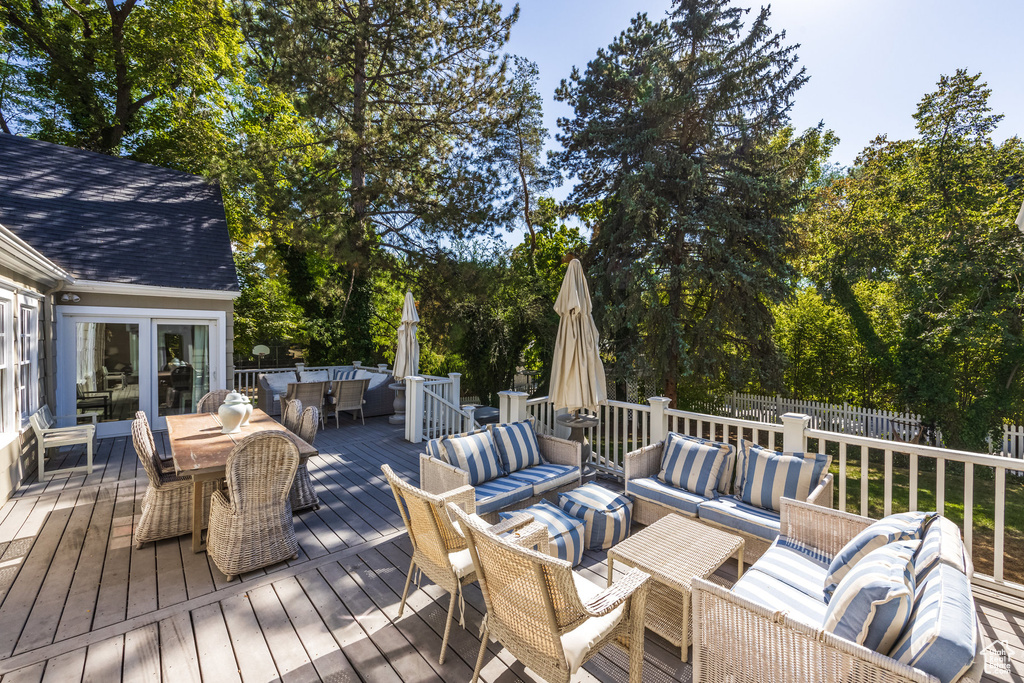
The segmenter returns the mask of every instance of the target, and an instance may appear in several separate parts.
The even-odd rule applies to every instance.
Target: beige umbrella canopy
[[[403,380],[408,376],[412,376],[418,374],[419,352],[419,346],[416,335],[419,319],[412,293],[407,291],[404,302],[401,323],[398,329],[397,336],[398,341],[394,365],[394,378],[399,381]]]
[[[578,260],[573,259],[570,263],[554,307],[561,318],[556,339],[551,378],[551,392],[555,409],[596,412],[598,405],[606,402],[606,384],[604,368],[599,355],[597,328],[593,320],[590,294],[582,266]]]
[[[1022,202],[1021,208],[1017,218],[1015,222],[1019,229],[1024,233],[1024,202]]]

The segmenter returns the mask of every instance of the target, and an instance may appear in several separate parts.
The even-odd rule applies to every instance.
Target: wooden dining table
[[[219,481],[225,477],[227,458],[236,444],[249,435],[263,431],[279,431],[289,436],[298,448],[300,457],[303,461],[318,453],[317,449],[301,439],[263,411],[255,408],[248,424],[233,434],[221,434],[222,426],[216,414],[208,413],[167,416],[167,425],[172,455],[176,473],[180,476],[190,476],[193,481],[193,516],[192,549],[197,553],[205,550],[205,543],[202,538],[203,518],[203,487],[206,481]]]

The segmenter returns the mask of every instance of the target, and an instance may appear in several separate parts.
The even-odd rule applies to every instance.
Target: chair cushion
[[[915,561],[917,582],[920,584],[931,570],[941,562],[947,564],[964,573],[970,579],[973,575],[973,563],[962,540],[959,527],[949,519],[942,516],[938,516],[926,526],[921,538],[922,542]]]
[[[745,533],[772,541],[779,535],[780,525],[779,513],[759,508],[743,502],[733,497],[722,497],[707,501],[698,505],[698,518]]]
[[[825,616],[826,606],[820,598],[813,597],[774,576],[759,570],[760,559],[757,564],[748,569],[731,589],[733,593],[774,611],[784,612],[797,621],[817,629],[821,628]]]
[[[782,496],[805,501],[827,472],[831,459],[831,455],[812,453],[786,453],[767,450],[752,445],[747,453],[741,500],[746,503],[773,511],[779,511]]]
[[[268,388],[272,393],[274,398],[286,395],[289,383],[295,382],[295,372],[281,372],[279,373],[272,373],[263,375]]]
[[[476,514],[484,515],[523,501],[533,496],[532,487],[510,479],[506,477],[501,477],[483,483],[475,487]]]
[[[606,549],[628,537],[631,523],[632,503],[627,497],[618,494],[595,483],[589,483],[576,489],[558,494],[558,506],[574,517],[582,520],[585,525],[585,541],[587,548],[595,550]]]
[[[597,643],[601,642],[619,623],[623,617],[625,605],[623,604],[603,616],[590,618],[574,629],[561,636],[561,643],[570,674],[575,673]],[[581,601],[585,604],[599,594],[603,589],[592,582],[572,571],[573,579]]]
[[[657,478],[664,482],[708,498],[713,497],[718,483],[720,472],[732,447],[726,444],[712,442],[671,432],[667,436],[663,451],[662,466]]]
[[[299,381],[302,382],[330,381],[330,372],[327,370],[303,370],[299,372]]]
[[[823,629],[882,654],[888,653],[908,623],[913,606],[915,587],[914,555],[921,541],[896,541],[876,549],[863,558],[839,583],[827,607]]]
[[[549,537],[549,546],[548,554],[569,562],[574,566],[578,565],[582,560],[584,548],[584,523],[545,500],[538,503],[526,508],[513,512],[503,512],[498,515],[504,519],[516,514],[527,513],[533,515],[535,521],[544,523],[548,527]]]
[[[947,683],[959,679],[974,663],[979,647],[977,620],[974,601],[969,580],[965,574],[944,563],[939,563],[928,575],[917,589],[917,595],[907,628],[888,655],[901,662],[920,669]]]
[[[506,474],[512,473],[525,468],[541,465],[542,461],[539,446],[533,426],[530,422],[513,423],[489,426],[491,433],[502,461],[503,468]]]
[[[579,481],[580,475],[579,467],[566,465],[548,464],[544,464],[516,471],[508,475],[509,479],[533,486],[534,495],[540,495],[548,491]]]
[[[470,484],[475,486],[503,475],[500,459],[491,435],[485,431],[474,434],[446,438],[441,442],[450,463],[468,472],[470,477]]]
[[[471,554],[468,548],[455,552],[449,553],[448,557],[456,576],[461,579],[470,574],[474,571],[474,567]]]
[[[458,466],[457,462],[453,463],[448,459],[448,454],[443,445],[444,440],[450,438],[462,437],[481,433],[486,431],[486,429],[472,430],[474,431],[464,432],[456,435],[444,437],[440,437],[428,440],[425,447],[425,452],[429,455],[444,462]]]
[[[355,369],[339,369],[335,370],[333,380],[348,380],[357,379],[359,371]]]
[[[764,573],[824,604],[823,597],[819,587],[822,583],[829,564],[829,557],[816,549],[780,535],[762,556],[756,561],[756,567]]]
[[[635,479],[627,481],[626,491],[628,495],[661,504],[672,508],[690,516],[697,516],[697,506],[708,498],[665,483],[654,477]]]
[[[837,585],[858,561],[874,550],[893,541],[920,540],[928,523],[936,516],[936,512],[919,512],[915,511],[891,515],[873,523],[848,541],[831,561],[823,586],[825,602],[829,602]]]

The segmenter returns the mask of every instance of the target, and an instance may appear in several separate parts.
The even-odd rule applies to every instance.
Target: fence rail
[[[258,389],[258,375],[263,374],[271,374],[301,371],[329,371],[332,378],[335,370],[344,370],[357,369],[372,373],[387,373],[392,372],[386,364],[375,366],[365,366],[358,361],[350,365],[316,366],[299,365],[292,367],[280,367],[235,369],[232,388],[255,401]]]

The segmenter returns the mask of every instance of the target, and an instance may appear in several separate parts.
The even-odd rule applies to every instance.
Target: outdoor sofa
[[[670,513],[681,514],[736,534],[745,539],[745,559],[752,561],[760,557],[779,534],[780,524],[779,501],[784,495],[831,508],[833,499],[833,476],[828,470],[832,458],[826,454],[780,453],[766,449],[741,439],[738,447],[670,432],[665,440],[626,454],[624,463],[625,493],[633,502],[633,521],[647,526]]]
[[[392,373],[369,372],[349,366],[343,366],[329,370],[310,370],[263,373],[258,375],[257,402],[258,407],[271,416],[280,416],[280,397],[286,395],[288,383],[318,381],[329,381],[339,379],[369,379],[369,384],[364,395],[363,416],[368,417],[394,414],[395,392],[389,386],[395,382]]]
[[[475,431],[427,441],[426,453],[420,455],[420,488],[432,494],[439,495],[466,485],[474,487],[476,513],[486,521],[493,523],[498,521],[500,511],[524,509],[544,499],[556,503],[559,493],[577,488],[581,484],[582,451],[580,443],[535,433],[531,421],[489,426]]]
[[[774,681],[968,683],[979,681],[985,669],[980,628],[971,587],[973,566],[956,525],[935,513],[902,513],[879,521],[786,498],[781,503],[780,536],[730,590],[698,578],[692,583],[693,679],[709,682]]]

